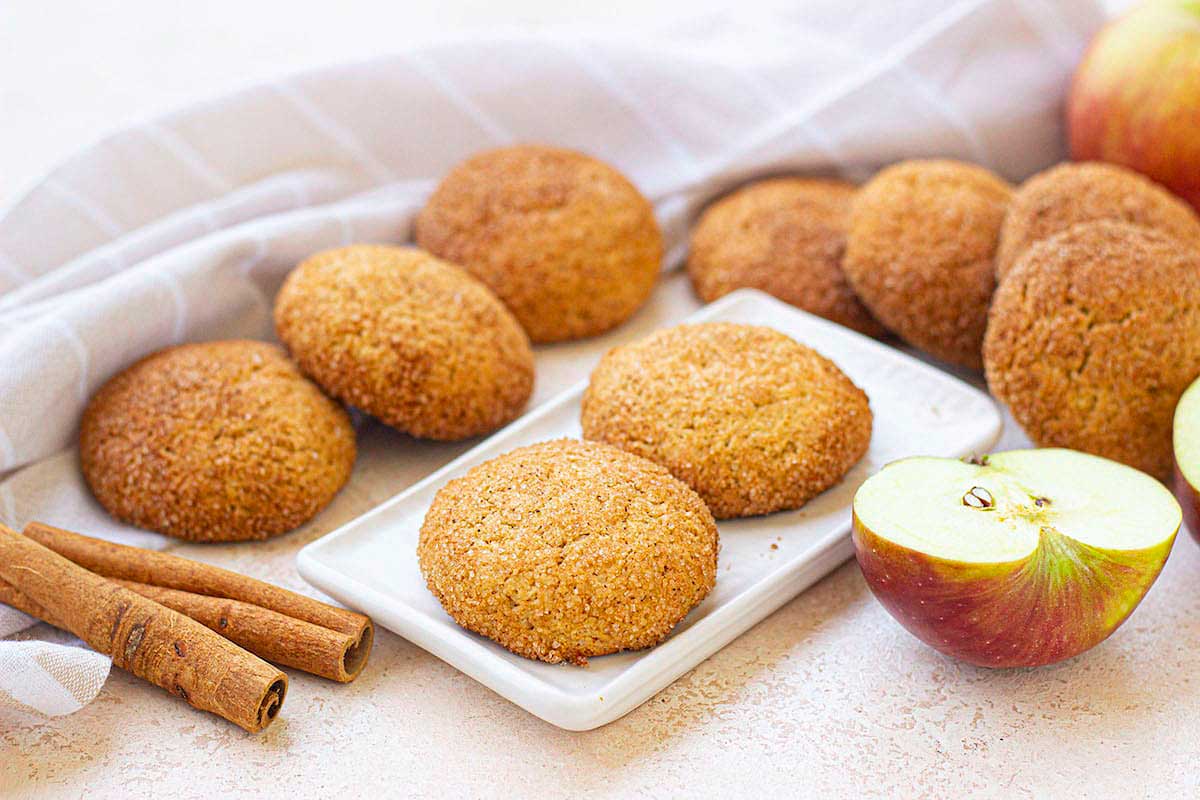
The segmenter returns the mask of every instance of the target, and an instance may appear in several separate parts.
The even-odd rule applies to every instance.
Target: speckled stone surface
[[[115,669],[98,700],[75,715],[56,720],[0,715],[0,798],[165,798],[272,797],[305,798],[417,796],[500,797],[526,796],[875,797],[1095,798],[1192,797],[1200,791],[1195,742],[1200,741],[1200,629],[1200,548],[1183,532],[1162,576],[1127,624],[1101,646],[1064,664],[1033,670],[991,671],[957,663],[931,650],[901,629],[873,598],[851,560],[628,716],[590,733],[568,733],[538,720],[422,650],[381,629],[371,662],[359,681],[346,687],[295,673],[281,718],[261,736],[249,735]],[[360,460],[348,488],[308,527],[273,541],[241,545],[185,546],[175,552],[242,570],[313,594],[295,571],[294,554],[300,547],[413,482],[412,453],[446,461],[466,445],[419,445],[377,424],[362,431]],[[671,315],[648,308],[622,336],[631,336]],[[1002,447],[1024,446],[1027,441],[1009,420]],[[677,275],[662,292],[678,300],[688,294]],[[569,369],[557,361],[546,368],[565,380],[585,363]]]

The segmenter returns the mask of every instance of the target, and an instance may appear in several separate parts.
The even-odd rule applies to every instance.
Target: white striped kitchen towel
[[[1061,102],[1070,71],[1104,14],[1092,0],[897,0],[816,0],[771,13],[744,8],[680,24],[653,38],[594,37],[579,31],[515,32],[440,43],[379,60],[310,72],[239,92],[115,133],[63,164],[0,217],[0,476],[0,519],[16,528],[33,518],[154,547],[163,540],[116,524],[100,511],[82,485],[71,446],[85,399],[110,375],[144,354],[173,343],[234,336],[269,337],[272,297],[288,269],[315,250],[356,240],[403,241],[424,197],[447,168],[477,150],[522,140],[574,147],[616,164],[653,199],[669,245],[668,267],[679,262],[689,221],[704,202],[747,177],[784,171],[832,171],[856,179],[885,163],[905,157],[942,156],[972,160],[1016,180],[1062,157]],[[27,676],[13,664],[44,664],[45,651],[0,641],[0,669]],[[0,673],[0,691],[50,713],[75,707],[56,696],[6,686]],[[29,624],[27,619],[0,606],[0,636]],[[108,668],[79,652],[78,673]]]

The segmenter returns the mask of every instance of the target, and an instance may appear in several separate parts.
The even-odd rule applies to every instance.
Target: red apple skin
[[[1158,576],[1174,541],[1174,535],[1162,545],[1135,551],[1110,551],[1092,547],[1045,528],[1035,552],[1023,559],[1001,564],[970,564],[945,560],[906,548],[873,534],[855,515],[852,534],[858,563],[870,589],[885,607],[910,633],[940,652],[979,666],[1002,668],[1042,666],[1078,655],[1107,638],[1129,616]]]
[[[1200,210],[1200,4],[1192,0],[1159,0],[1143,4],[1104,28],[1092,42],[1074,76],[1067,108],[1067,124],[1071,157],[1077,160],[1102,160],[1124,165],[1161,183]]]
[[[1200,542],[1200,495],[1184,477],[1178,463],[1176,463],[1172,487],[1175,495],[1183,511],[1183,517],[1184,523],[1194,539]]]

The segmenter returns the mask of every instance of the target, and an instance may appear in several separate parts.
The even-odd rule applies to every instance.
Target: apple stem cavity
[[[993,496],[986,488],[975,486],[962,496],[962,503],[967,506],[978,509],[989,509],[994,507],[995,503]]]

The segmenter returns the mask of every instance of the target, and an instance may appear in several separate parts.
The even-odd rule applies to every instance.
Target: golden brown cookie
[[[990,172],[970,164],[942,160],[902,162],[883,170],[860,189],[852,209],[843,268],[851,285],[875,318],[910,344],[952,364],[975,368],[982,367],[981,348],[990,300],[995,284],[993,259],[1011,190],[1008,184]]]
[[[798,507],[840,480],[867,451],[871,436],[872,416],[866,395],[832,362],[777,331],[765,327],[728,323],[681,325],[607,352],[595,369],[582,403],[582,425],[585,438],[603,441],[661,464],[698,492],[717,518],[749,516]]]
[[[477,466],[444,486],[436,495],[419,533],[418,559],[429,588],[459,625],[493,639],[514,653],[541,661],[585,664],[589,657],[649,647],[659,643],[714,586],[719,538],[713,518],[697,495],[661,467],[604,444],[560,439],[521,448]]]
[[[321,252],[304,261],[288,276],[275,302],[275,330],[304,370],[331,394],[398,429],[424,439],[456,440],[491,432],[518,416],[532,393],[535,361],[527,338],[513,317],[487,288],[458,268],[415,248],[359,245]]]
[[[91,399],[83,415],[80,436],[80,455],[83,474],[99,503],[119,520],[176,537],[197,541],[233,541],[262,539],[297,528],[324,508],[347,481],[356,456],[355,436],[346,412],[305,378],[279,347],[264,342],[233,340],[178,346],[154,353],[114,376]]]
[[[416,243],[435,255],[462,266],[491,288],[507,305],[535,343],[585,338],[608,330],[629,318],[648,298],[658,278],[662,256],[662,239],[650,204],[621,173],[601,161],[571,150],[535,145],[521,145],[483,152],[459,164],[445,177],[415,221]]]
[[[1097,162],[1062,163],[1031,177],[1015,192],[1003,226],[996,260],[997,276],[1002,279],[1016,260],[1031,244],[1082,222],[1101,220],[1122,221],[1156,229],[1173,236],[1193,250],[1200,250],[1200,219],[1186,203],[1146,177],[1120,166]]]
[[[1171,425],[1174,410],[1181,393],[1200,372],[1200,254],[1190,252],[1166,234],[1126,223],[1104,221],[1079,224],[1029,247],[999,286],[992,306],[984,349],[988,385],[1037,445],[1067,447],[1114,459],[1166,480],[1172,469]]]
[[[883,336],[887,331],[870,315],[849,286],[841,267],[848,217],[855,186],[844,181],[782,177],[753,183],[712,204],[703,214],[692,232],[687,267],[696,294],[707,303],[741,287],[763,290],[785,302],[871,336]]]

